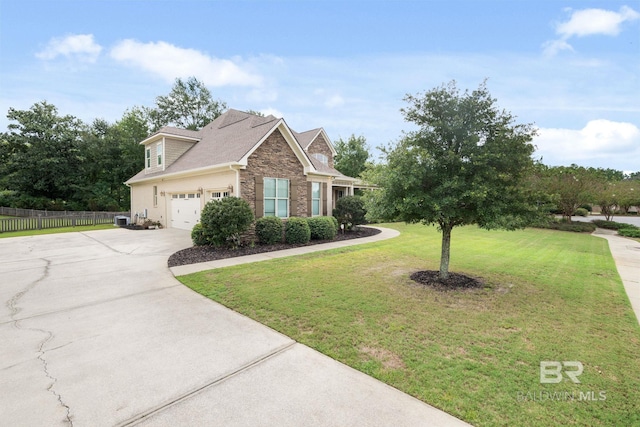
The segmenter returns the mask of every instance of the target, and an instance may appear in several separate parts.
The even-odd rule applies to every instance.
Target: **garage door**
[[[199,222],[201,209],[200,204],[200,193],[184,193],[182,194],[173,194],[171,201],[171,210],[172,214],[171,219],[171,227],[182,229],[191,230],[195,224]]]

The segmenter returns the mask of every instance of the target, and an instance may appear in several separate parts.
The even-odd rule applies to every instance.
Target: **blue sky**
[[[485,79],[499,106],[517,115],[520,122],[534,123],[539,129],[536,157],[549,165],[576,164],[630,171],[640,171],[640,1],[501,0],[497,1],[364,1],[167,1],[64,1],[0,0],[0,131],[6,130],[8,108],[26,109],[43,99],[57,106],[61,114],[71,114],[89,123],[97,117],[116,122],[132,106],[152,106],[156,96],[168,94],[176,77],[195,76],[208,85],[215,98],[223,100],[232,108],[257,110],[283,117],[297,132],[323,126],[332,140],[363,134],[372,148],[392,142],[412,127],[400,114],[406,93],[416,94],[456,79],[460,88],[473,90]]]

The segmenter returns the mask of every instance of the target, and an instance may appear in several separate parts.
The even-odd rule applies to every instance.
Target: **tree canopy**
[[[366,168],[368,160],[370,156],[365,137],[361,136],[357,137],[353,134],[345,141],[341,138],[333,144],[337,152],[334,158],[334,163],[335,169],[347,176],[354,177],[359,177]]]
[[[227,108],[226,102],[214,100],[212,94],[204,84],[194,77],[189,77],[187,81],[177,78],[169,94],[165,96],[157,96],[156,101],[156,107],[148,110],[152,131],[156,131],[164,126],[170,125],[191,130],[199,130],[223,113]]]
[[[411,223],[436,224],[442,233],[442,249],[440,269],[440,279],[447,279],[449,274],[450,242],[452,229],[457,226],[475,224],[487,229],[517,229],[525,226],[537,215],[534,193],[526,183],[534,164],[532,157],[534,150],[531,140],[537,132],[531,124],[517,124],[511,114],[498,108],[483,82],[476,91],[461,93],[454,81],[448,84],[417,95],[407,95],[404,100],[410,105],[401,110],[406,120],[418,126],[419,130],[407,133],[395,146],[385,149],[386,163],[369,176],[380,186],[380,191],[372,192],[376,211],[391,219],[398,219]]]

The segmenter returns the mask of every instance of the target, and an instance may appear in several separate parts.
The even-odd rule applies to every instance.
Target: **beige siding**
[[[134,184],[131,184],[132,216],[147,209],[147,217],[154,221],[160,221],[165,227],[171,223],[171,195],[182,193],[195,193],[202,189],[201,204],[201,208],[204,206],[208,192],[226,190],[231,185],[236,192],[236,172],[231,170],[221,172],[205,174],[177,179],[167,179]],[[153,186],[157,186],[158,197],[156,206],[154,206],[153,193]]]
[[[185,141],[168,138],[165,138],[165,150],[166,162],[165,167],[169,166],[183,154],[194,145],[194,143]]]

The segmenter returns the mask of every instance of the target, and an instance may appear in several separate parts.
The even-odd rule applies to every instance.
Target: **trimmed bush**
[[[258,241],[263,244],[273,244],[282,242],[283,234],[283,221],[278,217],[270,216],[268,217],[262,217],[257,220],[255,228]]]
[[[191,237],[194,245],[197,246],[201,246],[206,245],[208,244],[205,238],[204,238],[202,226],[199,222],[193,228],[191,232]]]
[[[575,215],[584,217],[588,216],[589,212],[587,209],[581,207],[577,209],[576,210]]]
[[[338,221],[335,216],[330,216],[332,217],[328,217],[331,219],[336,231],[336,233],[340,231],[340,225]]]
[[[336,203],[336,207],[333,212],[334,215],[340,224],[344,224],[346,230],[350,230],[361,224],[365,224],[366,222],[365,216],[366,212],[362,198],[355,196],[346,196],[339,199]]]
[[[226,197],[219,200],[212,200],[206,204],[201,214],[201,220],[203,239],[208,245],[219,246],[227,245],[234,248],[240,245],[240,235],[248,230],[254,219],[253,213],[248,203],[243,199],[235,197]]]
[[[558,220],[551,218],[550,220],[538,222],[532,225],[532,227],[539,228],[549,229],[561,231],[578,232],[591,232],[595,231],[596,227],[595,223],[587,222],[580,222],[576,221],[570,223],[565,220]]]
[[[312,217],[307,219],[310,230],[310,236],[311,240],[333,240],[336,235],[336,227],[334,223],[333,217]]]
[[[618,230],[618,235],[620,235],[626,237],[636,238],[640,238],[640,228],[636,227],[634,228],[622,228]]]
[[[638,228],[635,226],[630,224],[615,222],[616,221],[596,220],[590,221],[598,227],[613,230],[618,230],[624,228]]]
[[[297,217],[292,217],[287,220],[285,227],[285,239],[286,243],[295,244],[304,244],[309,242],[311,234],[310,228],[308,223],[305,218]]]

